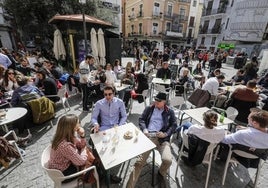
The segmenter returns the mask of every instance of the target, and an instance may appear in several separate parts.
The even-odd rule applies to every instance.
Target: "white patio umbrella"
[[[62,35],[59,29],[56,29],[54,33],[54,40],[53,51],[56,59],[57,59],[58,61],[61,56],[64,61],[66,57],[66,53],[64,45],[62,38]]]
[[[97,65],[98,63],[99,65],[98,50],[98,44],[96,30],[93,28],[92,28],[90,33],[91,35],[91,42],[92,54],[94,57]]]
[[[100,64],[103,65],[107,64],[106,63],[106,59],[105,58],[106,54],[105,43],[104,38],[104,34],[101,28],[98,31],[98,48],[100,60]]]

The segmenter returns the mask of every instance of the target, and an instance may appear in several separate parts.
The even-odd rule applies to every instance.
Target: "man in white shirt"
[[[85,60],[80,63],[79,68],[79,74],[80,78],[79,82],[80,82],[83,94],[83,111],[89,111],[88,105],[89,101],[89,97],[88,99],[89,93],[90,91],[88,87],[88,83],[90,82],[90,71],[95,70],[93,65],[95,60],[93,56],[94,55],[87,55],[85,59]]]
[[[202,87],[202,90],[207,90],[211,95],[216,96],[220,94],[225,94],[225,92],[220,93],[218,92],[219,86],[223,81],[225,79],[224,75],[217,75],[216,77],[212,77],[207,80]]]

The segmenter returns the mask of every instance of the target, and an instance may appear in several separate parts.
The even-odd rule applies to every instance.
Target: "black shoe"
[[[158,187],[161,188],[166,188],[167,186],[166,187],[167,184],[166,179],[163,175],[162,177],[162,174],[160,174],[159,170],[157,175],[158,183]]]
[[[122,180],[123,179],[115,175],[110,175],[110,180],[111,184],[117,184],[121,182]]]

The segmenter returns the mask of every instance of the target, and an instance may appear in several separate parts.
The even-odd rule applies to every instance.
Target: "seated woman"
[[[193,89],[195,89],[195,85],[194,81],[189,73],[190,72],[189,69],[184,69],[182,74],[183,75],[179,77],[177,82],[175,84],[175,91],[177,95],[182,94],[184,91],[184,84],[186,83],[192,86]]]
[[[14,90],[19,87],[16,81],[15,76],[16,74],[14,70],[12,69],[7,69],[4,74],[3,80],[2,78],[0,85],[6,90],[4,91],[9,91]]]
[[[37,85],[43,91],[45,95],[57,95],[58,90],[57,87],[56,81],[52,78],[48,76],[46,71],[45,69],[41,69],[36,72],[36,77],[37,77],[39,81]],[[60,101],[58,100],[61,99],[57,96],[53,97],[47,97],[54,102]]]
[[[134,75],[132,73],[131,69],[127,68],[129,69],[126,69],[126,72],[123,76],[121,81],[124,85],[125,84],[129,85],[134,86],[135,80]]]
[[[114,62],[114,66],[113,70],[115,73],[117,77],[117,79],[120,79],[123,72],[123,67],[122,67],[119,59],[116,59]]]
[[[141,73],[137,75],[137,81],[136,79],[135,89],[133,90],[126,90],[123,101],[124,101],[125,105],[125,107],[128,107],[129,100],[131,97],[131,95],[134,99],[138,100],[139,103],[142,103],[143,101],[143,97],[141,96],[135,96],[135,94],[142,94],[143,91],[149,88],[147,77],[143,74]]]
[[[52,141],[52,147],[49,161],[48,162],[48,168],[53,169],[57,169],[61,171],[66,176],[78,172],[80,166],[84,166],[88,160],[86,149],[86,144],[85,133],[84,129],[80,126],[80,122],[77,116],[73,114],[67,114],[60,118],[58,123],[56,132]],[[74,136],[77,134],[79,137]]]
[[[182,157],[182,159],[187,165],[194,166],[199,164],[202,163],[204,157],[206,153],[208,147],[210,143],[218,143],[223,139],[225,135],[225,131],[223,128],[217,127],[217,123],[218,115],[217,113],[211,110],[209,110],[203,114],[204,126],[196,124],[195,125],[189,124],[188,124],[183,128],[187,128],[189,129],[184,131],[187,132],[188,136],[188,141],[189,145],[188,152],[188,158],[184,157]]]

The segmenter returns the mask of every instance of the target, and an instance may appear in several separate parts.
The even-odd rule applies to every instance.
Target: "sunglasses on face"
[[[8,73],[9,75],[14,74],[13,72],[10,72]]]
[[[104,96],[110,96],[114,93],[104,93]]]

